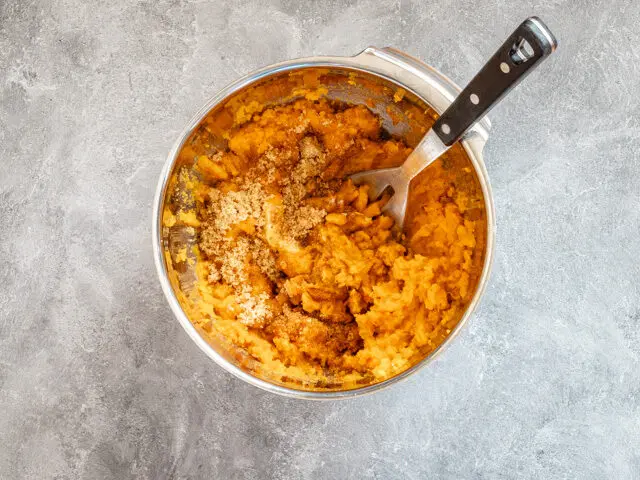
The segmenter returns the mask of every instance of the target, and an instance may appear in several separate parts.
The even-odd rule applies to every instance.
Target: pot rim
[[[318,400],[331,400],[349,398],[379,391],[407,378],[433,361],[451,342],[460,332],[475,309],[484,292],[493,265],[495,232],[495,221],[493,197],[483,158],[482,151],[488,137],[490,123],[486,117],[475,125],[460,141],[475,169],[483,192],[487,222],[487,233],[484,264],[475,293],[458,323],[442,343],[426,357],[408,369],[382,382],[354,389],[324,391],[300,390],[283,386],[261,379],[231,363],[220,354],[200,335],[183,310],[169,280],[162,243],[162,218],[165,195],[174,164],[185,142],[200,123],[215,106],[234,93],[265,77],[289,71],[313,67],[328,67],[350,69],[383,78],[411,92],[440,113],[451,103],[461,89],[452,81],[432,67],[395,49],[380,49],[370,47],[354,57],[315,56],[281,62],[260,69],[246,75],[228,85],[208,100],[189,121],[170,150],[161,172],[154,197],[152,217],[152,240],[155,265],[162,289],[173,313],[189,336],[206,355],[225,370],[248,383],[264,390],[288,397]],[[419,93],[419,85],[416,81],[428,82],[442,98],[439,106]],[[397,78],[398,74],[417,76],[408,83],[405,78]]]

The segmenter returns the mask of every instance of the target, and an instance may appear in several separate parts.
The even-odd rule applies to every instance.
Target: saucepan
[[[390,135],[404,139],[409,146],[416,146],[435,119],[451,105],[462,90],[438,70],[405,53],[393,48],[370,47],[353,57],[319,56],[292,60],[268,66],[235,81],[210,99],[190,121],[181,133],[170,152],[160,176],[153,206],[153,251],[161,286],[175,316],[189,336],[210,359],[229,372],[252,385],[277,394],[306,399],[337,399],[370,393],[396,383],[428,365],[452,342],[467,323],[483,294],[487,285],[494,255],[495,223],[493,195],[485,164],[483,150],[490,134],[491,124],[486,116],[475,122],[460,139],[458,148],[466,154],[467,164],[464,168],[471,169],[477,191],[483,205],[485,232],[479,272],[474,293],[457,325],[441,345],[421,361],[398,375],[376,384],[359,387],[320,389],[292,384],[257,373],[245,356],[235,351],[222,339],[210,338],[192,324],[184,307],[184,293],[194,281],[193,262],[183,263],[179,269],[173,261],[172,249],[196,240],[194,231],[177,234],[162,224],[163,210],[181,165],[180,151],[195,131],[231,105],[236,115],[250,115],[253,103],[276,105],[295,97],[297,92],[313,90],[331,100],[366,105],[382,118],[383,127]]]

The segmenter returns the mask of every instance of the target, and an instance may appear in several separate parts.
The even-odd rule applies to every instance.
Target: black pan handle
[[[545,24],[538,17],[530,17],[519,26],[434,124],[433,128],[445,145],[449,146],[456,142],[464,133],[490,110],[536,66],[556,49],[557,41]]]

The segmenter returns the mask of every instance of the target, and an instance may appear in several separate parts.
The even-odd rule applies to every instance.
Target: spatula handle
[[[456,142],[469,128],[479,120],[500,101],[502,97],[523,80],[529,72],[556,49],[557,41],[545,24],[538,17],[530,17],[521,24],[508,38],[505,42],[435,123],[433,128],[445,145],[449,146]]]

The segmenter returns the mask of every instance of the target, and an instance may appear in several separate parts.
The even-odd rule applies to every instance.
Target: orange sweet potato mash
[[[481,201],[460,189],[447,166],[465,154],[459,146],[453,149],[418,177],[412,186],[409,211],[404,232],[395,230],[393,220],[380,212],[388,196],[370,202],[366,186],[355,187],[347,177],[351,172],[399,165],[412,150],[401,141],[384,135],[380,120],[366,107],[332,103],[322,99],[304,99],[247,115],[249,120],[228,129],[226,148],[213,149],[196,138],[183,149],[182,157],[194,161],[194,167],[181,173],[180,180],[194,196],[188,208],[165,211],[164,226],[185,225],[197,231],[197,243],[190,252],[178,251],[172,260],[177,263],[197,261],[195,288],[181,300],[191,320],[204,335],[221,336],[251,359],[264,376],[284,382],[292,381],[320,388],[324,385],[364,385],[383,381],[407,369],[438,347],[457,324],[473,294],[482,264],[485,229]],[[469,170],[455,175],[472,175]]]

